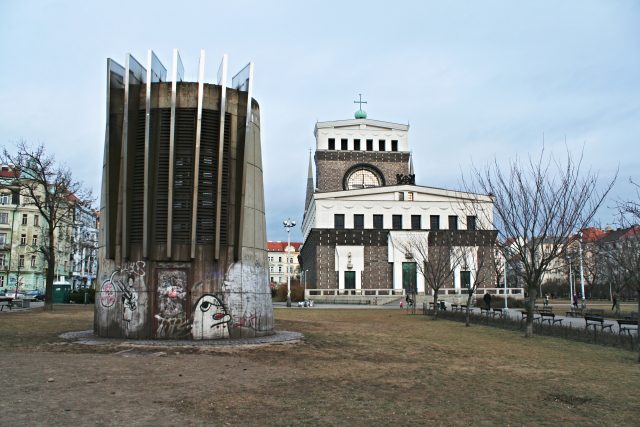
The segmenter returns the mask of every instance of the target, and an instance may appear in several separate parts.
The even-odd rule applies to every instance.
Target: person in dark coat
[[[484,295],[483,300],[485,304],[485,307],[487,310],[490,309],[491,305],[491,296],[487,291]]]

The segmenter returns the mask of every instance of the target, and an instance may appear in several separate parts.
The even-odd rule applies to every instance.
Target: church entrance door
[[[405,291],[405,293],[412,293],[417,291],[417,277],[416,262],[402,262],[402,274],[403,288]]]
[[[345,289],[356,289],[356,275],[355,277],[356,272],[354,271],[345,271],[344,274],[344,279]]]

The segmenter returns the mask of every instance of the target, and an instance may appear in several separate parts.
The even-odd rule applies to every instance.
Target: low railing
[[[465,288],[441,288],[438,292],[439,295],[469,295],[469,289]],[[475,291],[475,295],[483,295],[486,293],[493,295],[505,295],[505,288],[477,288]],[[524,288],[507,288],[506,291],[507,296],[511,296],[520,298],[524,297]],[[430,290],[429,294],[433,294]]]
[[[405,296],[405,289],[306,289],[305,297],[332,296]],[[450,296],[467,296],[470,290],[466,288],[441,288],[438,292],[439,295]],[[487,294],[505,296],[505,288],[479,288],[475,290],[475,295],[480,296]],[[506,295],[518,299],[524,298],[524,288],[506,288]],[[431,296],[434,293],[429,289],[426,293]]]
[[[404,296],[404,290],[402,289],[306,289],[306,296]]]

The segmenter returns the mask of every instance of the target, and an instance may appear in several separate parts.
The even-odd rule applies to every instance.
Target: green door
[[[356,289],[356,272],[354,271],[346,271],[344,272],[345,276],[344,275],[345,282],[345,289]]]
[[[402,267],[402,274],[403,288],[407,294],[408,293],[417,292],[417,283],[416,262],[403,262]]]

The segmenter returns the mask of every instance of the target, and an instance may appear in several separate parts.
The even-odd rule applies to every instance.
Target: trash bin
[[[22,302],[22,308],[30,308],[30,300],[28,299],[23,299]]]

